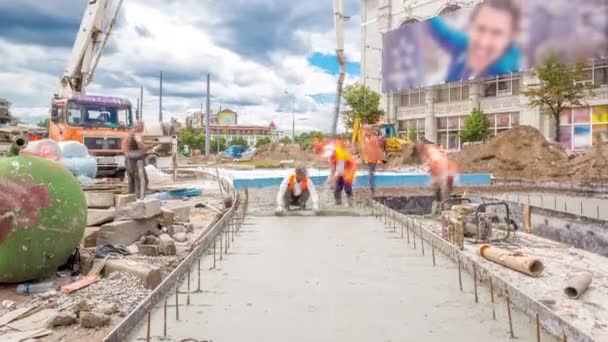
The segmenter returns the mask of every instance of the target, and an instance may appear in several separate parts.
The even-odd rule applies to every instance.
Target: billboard
[[[382,66],[383,92],[395,92],[418,87],[497,76],[529,69],[539,64],[548,53],[555,53],[566,62],[574,62],[580,59],[600,59],[608,57],[608,0],[486,0],[472,7],[460,9],[440,17],[435,17],[423,22],[408,24],[383,34],[383,61]]]

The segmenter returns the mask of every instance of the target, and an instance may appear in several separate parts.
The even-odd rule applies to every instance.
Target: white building
[[[430,87],[414,89],[398,93],[382,94],[382,104],[391,123],[396,123],[399,132],[404,133],[410,128],[416,129],[419,135],[431,141],[438,142],[448,149],[457,151],[461,146],[459,132],[465,118],[475,108],[480,107],[488,117],[493,129],[494,134],[518,125],[528,125],[536,127],[550,140],[555,138],[553,119],[541,113],[539,109],[529,107],[527,99],[519,90],[538,81],[529,73],[520,73],[486,80],[453,83]],[[398,28],[402,25],[423,20],[475,4],[480,1],[432,0],[362,0],[362,51],[361,80],[375,91],[382,92],[382,33]],[[596,97],[585,100],[589,106],[565,113],[561,122],[562,138],[564,146],[576,149],[588,147],[594,139],[595,133],[608,134],[608,117],[598,120],[591,112],[599,105],[608,105],[608,61],[595,61],[587,71],[588,79],[582,81],[593,82],[601,87],[596,90]],[[572,138],[579,128],[584,132],[589,131],[588,144]]]

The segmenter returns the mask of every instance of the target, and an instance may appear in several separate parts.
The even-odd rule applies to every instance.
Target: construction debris
[[[120,245],[127,246],[132,244],[139,240],[141,236],[148,234],[159,234],[158,221],[154,216],[153,218],[138,220],[116,221],[103,225],[100,230],[97,244],[98,246],[105,245]]]
[[[578,299],[588,288],[592,281],[592,274],[588,272],[584,272],[578,274],[574,276],[568,280],[567,285],[564,290],[564,293],[569,297],[573,299]]]
[[[95,328],[102,327],[110,323],[111,317],[103,313],[93,312],[82,312],[80,316],[80,325],[85,328]]]
[[[131,203],[122,207],[116,208],[115,215],[115,220],[141,220],[153,218],[161,215],[161,204],[159,200],[155,199],[144,199],[144,200]]]
[[[109,208],[114,207],[115,203],[115,196],[113,192],[104,191],[102,192],[85,191],[85,195],[86,201],[88,208],[94,208],[105,209]]]
[[[88,209],[87,216],[87,226],[99,226],[105,223],[110,222],[114,220],[114,211],[107,209]]]
[[[64,326],[68,326],[74,324],[78,321],[77,315],[71,312],[59,312],[51,319],[50,323],[50,327]]]
[[[494,247],[488,244],[482,244],[479,251],[481,256],[491,261],[528,275],[535,277],[537,277],[541,275],[544,269],[542,261],[536,258],[524,256],[522,252],[512,252]]]
[[[104,276],[108,276],[115,272],[125,272],[141,280],[147,289],[153,289],[161,283],[162,279],[162,274],[160,268],[146,264],[146,263],[128,260],[115,259],[107,261],[103,272]]]

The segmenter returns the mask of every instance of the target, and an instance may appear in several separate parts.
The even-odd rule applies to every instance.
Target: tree
[[[255,147],[258,148],[268,145],[272,143],[271,139],[267,137],[263,137],[263,138],[258,139],[256,143]]]
[[[202,130],[196,130],[190,127],[186,127],[186,128],[182,130],[180,134],[179,145],[180,147],[187,146],[191,149],[197,149],[202,151],[205,147],[205,136]]]
[[[555,121],[555,131],[556,141],[560,142],[560,115],[564,109],[571,107],[580,106],[584,105],[584,97],[595,95],[593,90],[598,86],[586,83],[577,83],[576,80],[583,80],[586,78],[583,70],[586,66],[584,62],[579,62],[572,66],[568,66],[562,63],[555,54],[548,55],[541,65],[536,68],[534,75],[540,80],[540,84],[521,91],[529,99],[529,106],[539,108],[546,114],[552,117]]]
[[[407,135],[410,141],[415,142],[417,141],[417,130],[414,128],[410,128],[407,133]]]
[[[284,137],[282,137],[279,141],[279,143],[284,144],[291,144],[292,142],[291,138],[290,138],[286,136]]]
[[[368,87],[359,83],[345,87],[344,95],[348,108],[342,112],[342,119],[347,130],[352,130],[354,122],[357,118],[368,123],[374,123],[378,122],[380,118],[384,116],[384,111],[379,108],[380,102],[380,94],[372,90]]]
[[[50,123],[50,121],[47,117],[47,119],[39,121],[37,124],[38,127],[40,127],[44,128],[49,129]]]
[[[248,148],[249,144],[247,140],[245,138],[241,137],[235,137],[230,140],[230,145],[238,145]]]
[[[315,137],[316,138],[322,138],[323,136],[322,132],[316,131],[310,131],[312,132],[303,133],[299,135],[296,139],[297,143],[299,144],[301,149],[304,150],[311,149],[313,145]]]
[[[472,112],[465,120],[464,125],[460,133],[460,136],[463,142],[471,142],[482,141],[489,136],[490,132],[490,126],[489,122],[486,118],[482,110],[476,107]]]
[[[213,151],[221,152],[226,150],[227,148],[226,143],[226,139],[223,137],[213,137],[210,141],[210,149]]]

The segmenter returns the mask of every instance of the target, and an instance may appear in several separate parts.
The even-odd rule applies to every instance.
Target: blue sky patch
[[[307,61],[312,65],[317,67],[333,75],[339,75],[339,67],[336,55],[332,54],[328,55],[317,52],[315,52],[307,57]],[[356,62],[346,62],[346,70],[347,74],[355,76],[360,76],[360,63]]]

